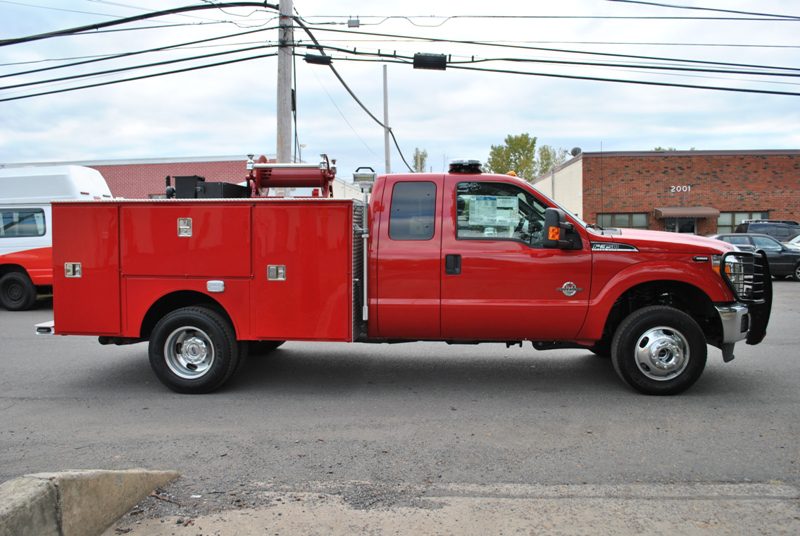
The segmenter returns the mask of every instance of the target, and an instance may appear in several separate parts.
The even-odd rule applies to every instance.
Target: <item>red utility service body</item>
[[[57,203],[55,209],[54,265],[82,261],[82,278],[67,278],[63,269],[55,272],[58,297],[53,300],[57,334],[101,335],[109,337],[140,338],[146,316],[153,306],[177,293],[203,295],[219,303],[228,314],[239,340],[272,339],[352,341],[353,201],[323,199],[227,200],[112,201],[99,203]],[[269,264],[285,264],[287,275],[284,281],[268,281],[265,275]],[[177,237],[176,224],[177,218],[192,218],[192,237]],[[224,292],[208,291],[208,280],[224,281]]]

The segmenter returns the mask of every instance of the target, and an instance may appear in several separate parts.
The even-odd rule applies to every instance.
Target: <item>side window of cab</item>
[[[507,240],[523,242],[533,247],[542,247],[545,206],[529,193],[516,185],[499,182],[460,182],[456,188],[457,214],[456,238],[464,240]]]
[[[435,183],[426,181],[399,182],[394,185],[391,204],[389,226],[389,235],[392,240],[429,240],[433,238],[435,229],[435,213],[436,187]]]

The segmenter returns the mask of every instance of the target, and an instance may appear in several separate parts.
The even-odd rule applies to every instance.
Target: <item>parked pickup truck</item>
[[[610,358],[620,378],[639,392],[655,395],[679,394],[696,382],[706,365],[708,343],[720,349],[725,362],[732,360],[736,341],[758,344],[767,332],[772,296],[769,268],[764,255],[737,251],[728,244],[703,237],[627,229],[604,229],[582,222],[522,180],[506,175],[482,174],[478,165],[461,162],[444,174],[396,174],[377,177],[369,202],[330,198],[327,184],[335,170],[251,162],[247,186],[223,199],[203,195],[202,179],[183,177],[176,198],[161,200],[70,201],[53,203],[55,284],[54,323],[37,326],[41,333],[97,336],[103,345],[149,341],[149,359],[156,376],[170,389],[184,393],[205,393],[221,387],[240,366],[248,352],[264,352],[290,340],[377,343],[408,341],[444,341],[452,344],[490,342],[513,344],[530,340],[536,349],[583,348]],[[324,188],[321,197],[297,198],[258,197],[271,185],[299,185],[305,177]]]

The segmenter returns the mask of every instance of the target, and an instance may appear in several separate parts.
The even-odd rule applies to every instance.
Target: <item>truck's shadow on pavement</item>
[[[409,393],[444,393],[478,395],[482,397],[551,393],[637,395],[618,378],[610,360],[597,357],[587,351],[578,349],[547,352],[514,349],[482,353],[479,346],[462,351],[445,345],[426,345],[422,356],[410,344],[401,350],[347,345],[319,347],[301,343],[289,343],[268,355],[250,355],[234,376],[219,392],[228,396],[282,394],[319,394],[332,395],[357,391],[363,394]],[[144,392],[173,394],[155,378],[147,361],[145,344],[118,350],[125,355],[106,357],[72,385],[77,389],[128,391],[129,396]],[[683,397],[714,397],[736,393],[741,396],[766,388],[763,381],[744,372],[734,371],[735,365],[709,366],[698,382]],[[710,355],[709,364],[716,360]]]
[[[510,350],[510,357],[499,355],[481,356],[472,348],[467,356],[456,348],[440,345],[440,351],[422,356],[407,352],[400,355],[381,351],[352,353],[345,351],[319,351],[287,345],[271,354],[250,357],[226,388],[226,392],[292,391],[301,392],[370,391],[445,391],[490,394],[566,392],[577,393],[635,393],[617,377],[610,360],[597,357],[581,349],[555,352],[534,352],[530,350]],[[710,396],[732,392],[744,394],[756,387],[748,384],[752,377],[725,374],[725,368],[707,372],[686,394]]]

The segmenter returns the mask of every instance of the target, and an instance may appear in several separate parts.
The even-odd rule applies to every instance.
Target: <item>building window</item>
[[[721,234],[724,233],[731,233],[738,224],[744,220],[755,219],[768,219],[769,215],[769,212],[721,212],[718,218],[717,225],[717,232]]]
[[[23,237],[31,237],[44,236],[46,231],[44,213],[42,209],[25,209],[5,209],[0,212],[0,238]]]
[[[677,218],[664,218],[664,227],[666,232],[689,233],[696,234],[697,224],[696,218],[682,217]]]
[[[394,240],[429,240],[433,237],[435,227],[434,223],[435,213],[436,185],[432,182],[404,182],[395,184],[392,197],[389,227],[389,237]]]
[[[641,229],[648,229],[648,213],[602,213],[598,214],[597,223],[602,227],[619,227]]]

